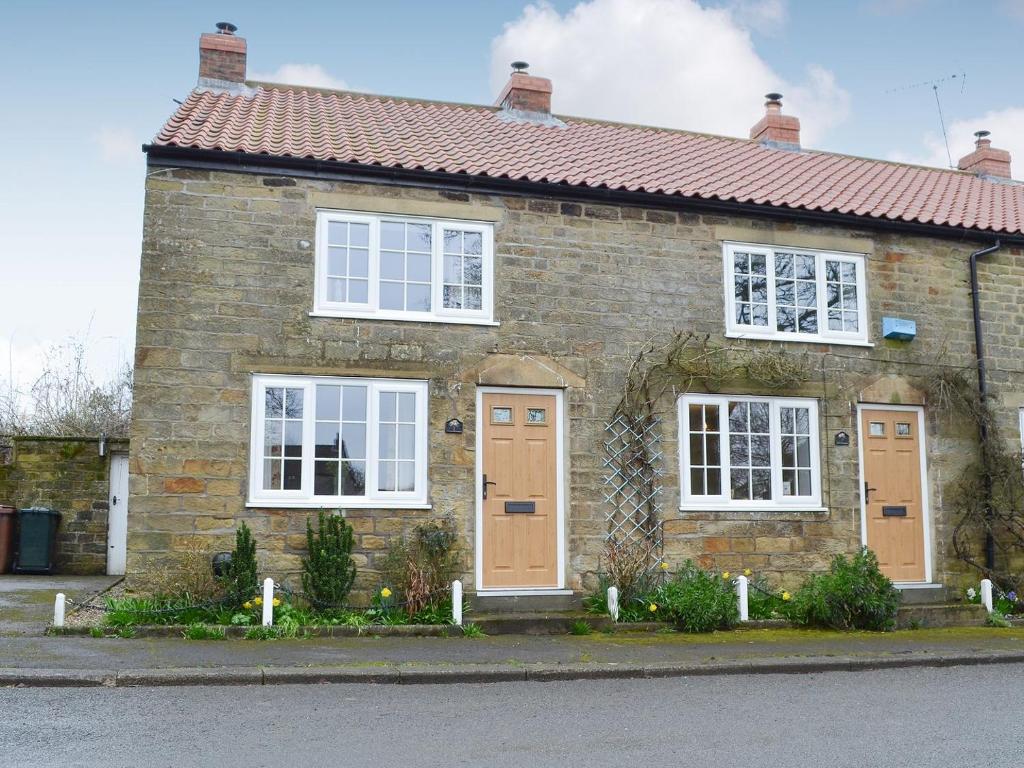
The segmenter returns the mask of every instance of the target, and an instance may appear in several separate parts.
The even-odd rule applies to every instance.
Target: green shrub
[[[469,638],[481,638],[486,637],[486,635],[479,626],[473,623],[467,623],[462,626],[463,636]]]
[[[273,626],[262,626],[257,626],[249,627],[244,634],[243,639],[248,640],[270,640],[279,639],[282,635],[280,628]]]
[[[412,536],[393,542],[382,566],[382,570],[386,585],[396,591],[404,603],[405,611],[411,619],[433,606],[448,605],[450,614],[450,587],[452,580],[462,571],[462,555],[457,532],[452,521],[445,519],[419,525],[414,530]]]
[[[731,628],[739,620],[738,605],[731,581],[716,574],[705,572],[688,560],[674,576],[657,590],[652,603],[656,604],[658,618],[670,622],[683,632],[705,632]]]
[[[356,576],[356,567],[351,556],[353,544],[353,530],[340,515],[328,514],[322,510],[318,513],[318,530],[314,533],[311,523],[307,518],[307,555],[302,558],[302,585],[309,601],[317,608],[343,608]]]
[[[828,573],[810,576],[796,593],[786,610],[791,620],[802,625],[826,627],[843,630],[858,629],[882,631],[892,629],[900,602],[900,595],[890,580],[881,573],[874,553],[865,547],[851,559],[839,554],[833,560]]]
[[[220,580],[227,598],[233,606],[238,606],[256,595],[259,589],[256,555],[256,546],[250,530],[243,520],[236,532],[236,542],[230,561],[227,565],[224,573]]]
[[[190,640],[221,640],[225,639],[226,635],[223,629],[216,627],[210,627],[203,624],[190,624],[182,633],[183,638]]]
[[[748,615],[750,620],[767,620],[787,615],[785,597],[789,597],[789,593],[776,591],[769,583],[766,577],[761,574],[750,579],[748,586]]]

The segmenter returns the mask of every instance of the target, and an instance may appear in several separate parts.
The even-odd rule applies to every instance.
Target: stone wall
[[[667,339],[674,329],[692,330],[724,343],[722,239],[866,252],[872,347],[789,344],[810,356],[816,376],[796,392],[768,392],[756,381],[732,389],[745,394],[805,395],[820,399],[824,512],[680,512],[675,401],[664,402],[666,555],[673,561],[692,556],[707,566],[768,572],[788,583],[861,545],[855,403],[923,402],[921,388],[936,364],[971,369],[974,348],[966,260],[975,243],[872,230],[698,213],[192,170],[170,169],[148,177],[137,338],[128,571],[142,574],[151,562],[170,558],[194,535],[212,538],[214,546],[228,547],[237,521],[244,518],[256,533],[265,570],[277,578],[295,574],[304,545],[302,534],[309,511],[246,508],[251,373],[329,374],[429,378],[431,511],[362,510],[348,514],[356,530],[364,587],[374,584],[377,556],[393,537],[424,518],[453,515],[472,554],[474,522],[475,385],[482,384],[564,387],[567,410],[567,584],[578,589],[596,573],[606,527],[601,460],[604,425],[621,395],[624,373],[641,344],[651,337]],[[320,207],[495,220],[496,328],[312,317],[315,210]],[[980,267],[992,370],[1007,440],[1016,435],[1016,406],[1024,403],[1019,333],[1024,254],[1008,247]],[[952,578],[958,567],[949,551],[950,516],[943,507],[943,490],[973,455],[975,431],[953,415],[926,410],[936,579]],[[918,321],[918,338],[909,344],[881,340],[881,316],[892,314]],[[443,422],[454,415],[466,422],[463,435],[443,434]],[[833,446],[838,430],[851,436],[849,447]]]
[[[106,456],[99,456],[98,439],[82,438],[14,437],[0,440],[10,444],[9,463],[0,463],[0,503],[19,508],[48,507],[60,511],[62,516],[57,539],[56,572],[66,574],[102,574],[106,572],[108,511],[109,507],[109,469],[111,452],[125,452],[129,447],[127,441],[107,440]]]

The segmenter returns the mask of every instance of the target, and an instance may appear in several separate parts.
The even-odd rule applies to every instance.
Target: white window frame
[[[730,338],[761,338],[775,340],[867,346],[874,346],[869,340],[869,322],[867,302],[866,256],[863,254],[726,241],[723,245],[723,270],[726,318],[726,336]],[[815,334],[777,331],[777,311],[774,259],[777,252],[815,257],[816,263],[817,306],[819,332]],[[737,323],[734,281],[735,256],[737,252],[764,255],[766,259],[768,298],[768,326],[745,325]],[[855,332],[829,330],[825,270],[825,260],[854,264],[856,268],[859,330]]]
[[[428,508],[428,382],[423,380],[259,374],[252,377],[252,395],[249,487],[247,507],[344,508]],[[314,496],[315,394],[317,384],[349,385],[358,384],[367,386],[366,496]],[[303,443],[301,488],[297,490],[263,490],[263,473],[264,409],[266,387],[283,387],[304,389],[303,404]],[[380,392],[411,392],[416,394],[415,464],[415,491],[378,491],[379,397]]]
[[[443,219],[395,214],[370,214],[363,212],[318,209],[316,228],[314,298],[312,316],[337,317],[485,325],[498,325],[494,320],[494,280],[493,223],[453,219]],[[431,225],[431,311],[388,310],[380,309],[380,224],[386,221]],[[327,282],[326,274],[328,243],[327,233],[329,222],[366,224],[369,228],[368,302],[364,304],[348,302],[332,302],[327,299]],[[443,231],[446,227],[482,234],[482,271],[481,310],[444,309],[442,300],[444,259]]]
[[[679,396],[677,412],[678,423],[680,490],[680,509],[686,511],[742,510],[790,511],[823,511],[821,499],[820,427],[817,401],[809,398],[769,397],[739,395],[691,394]],[[728,402],[767,402],[769,406],[770,453],[772,486],[772,500],[731,500],[729,449]],[[719,409],[721,493],[716,495],[695,495],[690,492],[690,458],[688,406],[692,405],[717,405]],[[811,494],[807,496],[782,496],[781,440],[779,410],[784,407],[808,408],[810,420],[810,450]]]

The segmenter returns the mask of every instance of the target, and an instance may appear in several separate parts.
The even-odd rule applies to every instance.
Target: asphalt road
[[[108,689],[0,689],[0,765],[7,766],[482,766],[687,766],[743,768],[798,766],[944,766],[1020,766],[1024,760],[1020,723],[1024,722],[1024,665],[802,675],[773,675],[646,680],[427,686],[346,685]]]

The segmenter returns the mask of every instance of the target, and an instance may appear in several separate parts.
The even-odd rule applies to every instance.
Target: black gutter
[[[609,205],[628,205],[679,211],[701,212],[780,219],[914,233],[922,235],[963,241],[990,237],[992,233],[948,226],[833,212],[653,193],[506,178],[321,160],[147,144],[143,146],[150,168],[174,167],[354,182],[370,182],[386,185],[420,187],[466,193],[493,194],[577,201]],[[1024,245],[1024,235],[1001,235],[1005,242]]]
[[[971,253],[969,258],[971,293],[977,365],[978,388],[980,403],[984,407],[988,395],[983,333],[980,314],[979,284],[977,270],[978,259],[997,251],[1003,246],[998,238],[991,246]],[[990,572],[995,568],[995,544],[990,524],[986,528],[985,546],[985,568]],[[990,519],[992,515],[992,481],[989,471],[984,471],[986,518]],[[984,455],[989,435],[987,422],[983,413],[979,423],[979,434]]]

